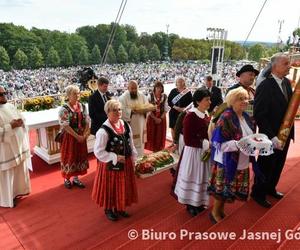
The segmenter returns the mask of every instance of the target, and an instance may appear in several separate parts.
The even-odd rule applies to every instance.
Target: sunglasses
[[[0,96],[2,97],[6,95],[8,93],[4,92],[0,92]]]

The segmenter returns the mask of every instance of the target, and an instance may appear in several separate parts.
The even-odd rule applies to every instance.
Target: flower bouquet
[[[80,94],[80,102],[83,103],[87,103],[91,94],[91,91],[81,91]]]
[[[55,107],[55,100],[53,97],[49,96],[45,96],[43,97],[36,97],[28,99],[25,100],[24,105],[24,109],[27,111],[38,111],[50,109]]]

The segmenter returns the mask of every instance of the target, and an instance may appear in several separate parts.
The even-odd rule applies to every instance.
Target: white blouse
[[[117,156],[118,155],[113,152],[109,152],[105,150],[109,139],[109,136],[105,129],[101,128],[97,131],[96,136],[96,138],[94,146],[94,153],[97,159],[102,162],[107,162],[112,161],[115,166],[117,162]],[[134,145],[132,135],[132,131],[130,126],[129,124],[130,132],[130,143],[132,152],[133,162],[135,162],[138,154]],[[117,133],[112,126],[108,119],[103,123],[103,124],[114,130],[115,133]],[[120,120],[122,124],[123,125],[124,125],[124,121]]]

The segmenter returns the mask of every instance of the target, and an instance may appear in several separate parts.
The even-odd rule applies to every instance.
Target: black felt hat
[[[252,65],[248,64],[246,65],[245,65],[236,73],[236,77],[237,76],[239,77],[242,73],[247,72],[254,72],[256,76],[259,74],[259,71],[255,69],[254,68]]]

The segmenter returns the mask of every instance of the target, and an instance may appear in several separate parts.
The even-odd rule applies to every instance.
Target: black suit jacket
[[[104,102],[98,90],[97,89],[89,98],[88,106],[89,110],[89,115],[91,119],[91,134],[96,135],[96,133],[101,126],[106,121],[107,117],[106,113],[104,111]],[[108,97],[106,92],[107,101],[108,100],[110,99],[109,96]]]
[[[212,86],[211,91],[211,99],[210,97],[211,103],[209,110],[208,108],[208,112],[214,111],[212,110],[217,106],[218,106],[223,103],[222,92],[221,94],[221,89],[215,86]]]
[[[260,132],[265,134],[271,139],[277,135],[286,112],[288,107],[288,104],[293,94],[290,82],[287,78],[284,78],[283,83],[286,87],[288,95],[288,100],[286,100],[283,93],[275,79],[271,75],[261,83],[256,90],[254,101],[254,118],[259,128]],[[294,139],[294,126],[291,130],[290,137]]]

